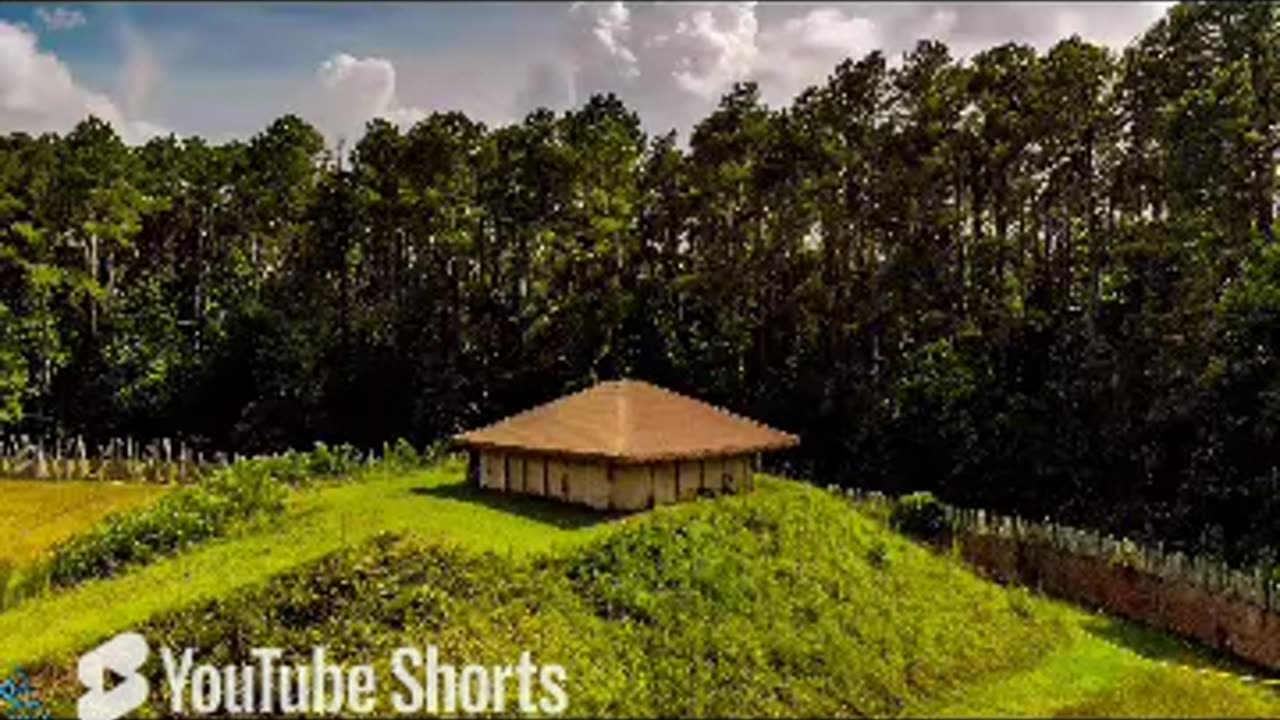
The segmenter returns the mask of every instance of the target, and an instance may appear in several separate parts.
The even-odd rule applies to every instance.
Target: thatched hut
[[[708,404],[640,381],[625,380],[604,382],[479,429],[457,435],[454,440],[471,450],[470,475],[482,488],[547,496],[604,510],[636,510],[692,498],[702,494],[749,491],[754,487],[753,474],[759,467],[759,452],[795,446],[799,438]]]

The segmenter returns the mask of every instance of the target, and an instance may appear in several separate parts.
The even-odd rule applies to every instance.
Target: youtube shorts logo
[[[117,720],[145,703],[149,691],[148,681],[138,672],[147,659],[150,649],[145,639],[138,633],[122,633],[83,655],[78,662],[78,678],[88,691],[77,701],[77,713],[80,720]],[[115,680],[109,683],[109,676],[114,676]]]

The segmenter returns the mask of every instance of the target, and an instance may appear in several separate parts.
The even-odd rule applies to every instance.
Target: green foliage
[[[387,463],[389,467],[405,469],[416,467],[430,459],[429,455],[424,457],[404,438],[400,438],[393,444],[384,444],[383,453],[383,462]]]
[[[922,346],[908,358],[908,368],[899,382],[897,401],[900,405],[909,407],[913,404],[921,404],[931,409],[948,410],[968,400],[977,389],[973,372],[957,354],[950,340],[944,339]]]
[[[9,308],[0,301],[0,428],[14,423],[22,418],[24,401],[28,391],[28,369],[21,351],[20,337],[15,332],[15,321]]]
[[[285,455],[287,462],[300,464],[302,468],[302,476],[288,475],[295,484],[309,478],[346,476],[355,472],[361,465],[361,459],[357,450],[349,444],[342,444],[331,448],[323,442],[317,442],[309,453],[290,452]],[[402,466],[409,468],[418,466],[417,462]],[[384,456],[383,463],[393,459]]]
[[[150,507],[111,515],[90,530],[56,546],[49,561],[31,574],[62,588],[92,578],[110,577],[129,567],[146,564],[217,537],[223,537],[248,521],[275,515],[283,510],[288,489],[317,479],[343,477],[367,470],[352,447],[344,445],[333,448],[317,442],[314,450],[306,453],[291,451],[280,455],[245,459],[220,470],[195,485],[166,495]],[[398,470],[420,467],[420,458],[403,450],[407,444],[402,441],[379,464]]]
[[[168,495],[149,508],[111,516],[91,531],[73,538],[55,548],[49,564],[49,579],[54,585],[67,586],[95,577],[109,577],[129,566],[148,563],[156,558],[178,552],[197,543],[226,534],[236,523],[282,510],[286,489],[279,477],[258,461],[248,461],[218,472],[195,486]]]
[[[17,575],[14,563],[9,558],[0,558],[0,609],[7,607],[6,599],[11,591],[10,587]]]
[[[892,507],[889,520],[891,526],[907,535],[921,539],[931,541],[944,538],[951,531],[943,506],[933,494],[926,492],[916,492],[897,498]]]

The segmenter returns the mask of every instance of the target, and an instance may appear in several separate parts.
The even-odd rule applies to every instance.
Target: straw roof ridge
[[[644,381],[625,378],[601,382],[475,430],[456,435],[454,440],[469,446],[605,459],[623,462],[643,462],[735,454],[788,447],[798,444],[798,438],[726,409],[660,387]]]
[[[518,412],[512,415],[499,419],[481,427],[454,435],[454,440],[467,440],[469,436],[476,436],[486,434],[508,424],[524,420],[543,411],[549,406],[562,403],[583,395],[599,386],[600,385],[590,385],[560,397]]]
[[[723,415],[739,422],[754,426],[762,431],[784,435],[793,439],[798,443],[798,438],[794,435],[777,430],[759,421],[734,412],[722,406],[693,398],[645,381],[626,378],[607,382],[601,384],[623,384],[628,383],[643,386],[683,401],[694,401],[707,406]]]

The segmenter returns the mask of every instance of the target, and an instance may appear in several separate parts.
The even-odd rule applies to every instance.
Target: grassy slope
[[[1228,677],[1203,676],[1196,671],[1200,668],[1215,670],[1224,664],[1244,675],[1249,670],[1209,658],[1202,650],[1166,635],[1065,606],[1061,610],[1079,631],[1072,641],[1057,648],[1034,668],[999,677],[911,707],[910,713],[930,717],[1280,717],[1280,693]]]
[[[1157,664],[1150,656],[1202,661],[1167,638],[1019,593],[998,590],[942,558],[932,556],[852,512],[791,483],[766,481],[754,497],[666,509],[642,523],[601,523],[596,515],[534,500],[480,494],[461,486],[457,467],[305,492],[296,498],[287,516],[246,534],[116,578],[36,601],[0,616],[0,669],[45,658],[68,668],[76,650],[128,626],[180,640],[186,631],[202,638],[219,613],[227,620],[289,645],[296,623],[264,622],[295,589],[318,586],[313,561],[387,530],[455,544],[440,581],[464,583],[450,622],[389,633],[384,606],[324,610],[321,620],[301,628],[366,659],[390,644],[422,644],[428,637],[463,657],[508,660],[510,647],[526,647],[575,659],[579,709],[633,713],[660,708],[667,714],[900,712],[931,715],[1280,715],[1276,693]],[[737,660],[720,666],[751,670],[751,677],[706,668],[706,654]],[[551,551],[553,558],[537,564],[511,561],[534,551]],[[402,581],[395,586],[413,607],[422,594]],[[480,562],[475,590],[461,569]],[[500,556],[479,562],[473,550],[495,550]],[[768,518],[789,508],[789,521],[779,526]],[[350,572],[321,559],[338,580]],[[684,698],[680,706],[660,705],[664,697]],[[623,525],[639,525],[619,535],[608,531]]]
[[[111,513],[146,504],[168,491],[168,486],[149,484],[70,481],[37,481],[0,479],[0,563],[23,564],[32,560],[58,542],[92,525]]]
[[[216,542],[112,579],[90,582],[70,590],[29,601],[0,615],[0,671],[50,656],[63,655],[142,622],[155,613],[227,594],[384,531],[415,533],[424,537],[456,540],[470,548],[516,554],[548,549],[561,543],[587,537],[604,526],[599,515],[569,507],[541,503],[525,498],[494,498],[492,504],[473,501],[480,492],[461,485],[458,467],[452,466],[400,476],[379,476],[357,483],[304,490],[293,498],[286,516],[272,519],[238,537]],[[503,508],[522,510],[517,515]]]
[[[248,592],[159,616],[141,630],[160,645],[201,647],[202,658],[220,664],[240,657],[242,638],[302,654],[318,641],[346,662],[378,660],[400,645],[437,644],[446,656],[489,664],[515,660],[523,649],[568,668],[570,695],[579,714],[688,716],[736,714],[884,714],[900,711],[906,702],[1037,663],[1044,649],[1062,642],[1070,631],[1055,608],[1024,593],[1005,591],[893,534],[832,495],[796,484],[771,484],[756,495],[665,509],[586,543],[525,561],[493,553],[481,556],[459,544],[444,548],[419,539],[400,545],[384,540],[310,565]]]

